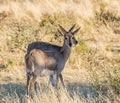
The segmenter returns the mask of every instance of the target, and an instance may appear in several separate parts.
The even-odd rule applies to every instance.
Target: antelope
[[[50,76],[50,77],[49,81],[51,82],[53,86],[57,87],[58,81],[59,78],[61,82],[64,87],[63,77],[61,72],[62,72],[67,61],[71,53],[71,50],[72,46],[77,44],[79,42],[75,39],[75,35],[79,30],[80,28],[77,29],[73,31],[75,24],[67,31],[60,25],[59,24],[60,31],[58,28],[58,32],[64,37],[64,41],[63,46],[54,45],[49,43],[43,42],[34,42],[28,45],[27,54],[25,55],[26,73],[27,77],[27,81],[26,90],[28,96],[29,92],[29,91],[31,87],[34,87],[35,82],[38,76],[42,77],[43,76]]]

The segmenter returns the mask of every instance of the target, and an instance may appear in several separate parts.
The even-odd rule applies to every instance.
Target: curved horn
[[[60,35],[64,36],[63,35],[59,29],[56,30],[60,33]]]
[[[73,35],[77,33],[80,29],[82,27],[79,27],[79,28],[74,31],[73,30]]]
[[[74,28],[76,24],[74,24],[69,30],[70,33]]]
[[[58,25],[64,34],[67,32],[61,25]]]

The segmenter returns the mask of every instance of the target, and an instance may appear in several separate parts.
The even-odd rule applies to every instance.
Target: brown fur
[[[77,43],[76,38],[75,40],[74,34],[80,29],[78,29],[73,32],[72,31],[75,26],[76,25],[73,25],[68,32],[61,26],[59,26],[61,30],[64,34],[63,34],[59,31],[64,37],[64,41],[63,46],[59,46],[43,42],[34,42],[31,44],[29,44],[26,56],[25,57],[26,67],[26,71],[28,75],[27,83],[27,95],[29,91],[29,87],[33,86],[30,83],[34,81],[35,83],[35,79],[40,75],[41,76],[45,76],[49,75],[50,76],[50,80],[55,87],[57,87],[57,82],[59,77],[60,79],[62,84],[64,85],[62,74],[63,73],[61,73],[64,68],[65,64],[69,57],[71,52],[71,48],[73,44],[76,45]],[[30,80],[31,77],[33,77],[31,81]]]

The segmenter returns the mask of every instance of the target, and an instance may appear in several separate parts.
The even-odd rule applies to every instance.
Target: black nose
[[[70,48],[72,45],[72,43],[69,43]]]
[[[76,41],[76,44],[78,44],[78,41]]]

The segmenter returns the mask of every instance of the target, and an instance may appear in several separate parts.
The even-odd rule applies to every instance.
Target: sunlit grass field
[[[0,103],[63,103],[120,103],[120,1],[118,0],[0,0]],[[42,41],[47,42],[58,45],[62,45],[63,41],[63,37],[60,36],[57,30],[58,28],[58,24],[62,25],[67,31],[73,24],[76,24],[76,28],[81,27],[80,31],[75,35],[78,41],[78,45],[72,48],[72,52],[69,58],[63,71],[63,75],[66,88],[61,87],[63,86],[59,82],[59,89],[57,90],[50,85],[49,87],[47,86],[49,77],[44,77],[38,78],[38,89],[33,98],[26,96],[26,78],[25,69],[24,56],[26,52],[28,44],[35,41]]]

